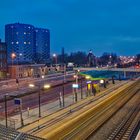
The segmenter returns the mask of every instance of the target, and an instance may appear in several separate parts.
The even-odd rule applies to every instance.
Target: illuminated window
[[[26,44],[26,42],[23,43]]]
[[[28,44],[31,44],[29,41]]]
[[[26,34],[26,32],[23,33]]]
[[[16,43],[17,44],[19,44],[18,40]]]
[[[32,27],[29,26],[28,28],[30,29]]]
[[[11,42],[11,44],[14,44],[14,42]]]

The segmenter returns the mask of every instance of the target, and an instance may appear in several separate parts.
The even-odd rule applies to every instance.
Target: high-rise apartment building
[[[16,24],[9,24],[5,26],[5,40],[7,45],[7,49],[8,63],[11,64],[30,63],[41,63],[41,61],[45,63],[50,56],[50,35],[49,30],[46,29],[36,28],[32,25],[26,24],[14,23]],[[38,60],[40,61],[37,61],[37,56],[41,57]]]
[[[8,63],[12,63],[16,64],[21,63],[32,63],[32,59],[34,50],[35,42],[34,36],[35,36],[34,30],[34,26],[27,24],[22,24],[16,23],[14,24],[9,24],[5,26],[5,39],[7,46]],[[12,54],[15,54],[15,57],[12,57]]]
[[[7,48],[6,43],[2,42],[1,41],[0,39],[0,79],[4,79],[2,78],[6,77],[7,71]]]
[[[47,62],[47,61],[50,57],[50,31],[47,29],[39,28],[35,28],[36,40],[36,48],[35,46],[36,52],[36,58],[40,59],[42,62]]]

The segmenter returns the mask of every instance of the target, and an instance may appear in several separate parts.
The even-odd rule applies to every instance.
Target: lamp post
[[[30,89],[31,88],[38,87],[39,90],[38,95],[38,101],[39,111],[38,109],[39,113],[39,119],[41,116],[41,89],[42,91],[41,85],[39,85],[29,84]],[[51,86],[47,84],[43,86],[43,89],[49,89],[50,87]]]
[[[88,92],[87,97],[89,93],[90,96],[91,83],[93,82],[89,81],[91,77],[88,75],[84,78],[86,78],[87,81],[88,79],[87,84],[87,90]]]
[[[114,76],[112,76],[112,84],[115,84]]]
[[[15,57],[16,59],[16,54],[14,53],[12,53],[11,56],[12,62],[12,67],[13,65],[13,61]]]
[[[57,55],[55,54],[53,54],[53,57],[55,61],[55,64],[57,64]]]
[[[5,123],[6,129],[8,127],[7,120],[8,115],[7,114],[7,95],[4,96],[5,106]]]
[[[11,97],[16,98],[18,96],[14,95],[10,95],[6,94],[4,96],[5,108],[5,125],[7,129],[8,125],[8,116],[7,103],[7,97]]]
[[[105,79],[102,79],[101,81],[100,79],[100,83],[104,85],[104,88],[106,88],[106,83]]]
[[[66,81],[66,64],[63,62],[62,105],[63,105],[63,107],[65,106],[64,95],[65,95],[65,86],[64,85]],[[63,60],[64,61],[64,60]]]
[[[82,75],[80,81],[81,79],[81,99],[83,99],[83,82],[82,78],[83,78]]]

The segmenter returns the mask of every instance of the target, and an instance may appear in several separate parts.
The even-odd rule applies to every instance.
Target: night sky
[[[77,51],[84,51],[88,52],[91,48],[96,56],[100,55],[104,52],[115,52],[119,55],[134,55],[140,52],[140,0],[0,0],[0,37],[4,42],[4,28],[5,24],[13,23],[17,22],[31,24],[37,27],[41,27],[50,29],[51,33],[51,53],[60,53],[63,46],[66,52]]]

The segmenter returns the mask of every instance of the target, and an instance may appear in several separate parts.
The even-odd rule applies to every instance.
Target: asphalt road
[[[61,93],[63,92],[63,88],[62,85],[58,86],[57,86],[41,92],[41,104],[45,104],[49,102],[51,102],[58,99],[59,98],[59,94],[61,91]],[[38,92],[22,97],[21,96],[22,102],[22,106],[24,111],[25,110],[29,107],[30,109],[33,108],[37,107],[38,105]],[[17,107],[14,103],[14,98],[13,100],[7,101],[8,110],[8,114],[11,115],[16,114],[15,110]],[[64,91],[65,96],[69,94],[72,94],[72,83],[75,83],[73,82],[69,82],[71,83],[66,83],[64,86],[64,90],[65,92]],[[2,103],[0,103],[1,109],[0,107],[0,111],[1,115],[4,115],[5,110],[4,106],[4,102]],[[62,84],[62,77],[55,79],[54,83],[56,84],[59,80],[59,83],[61,78],[61,82]],[[68,76],[66,80],[71,79],[72,76]],[[83,82],[83,87],[86,86],[86,83]]]

